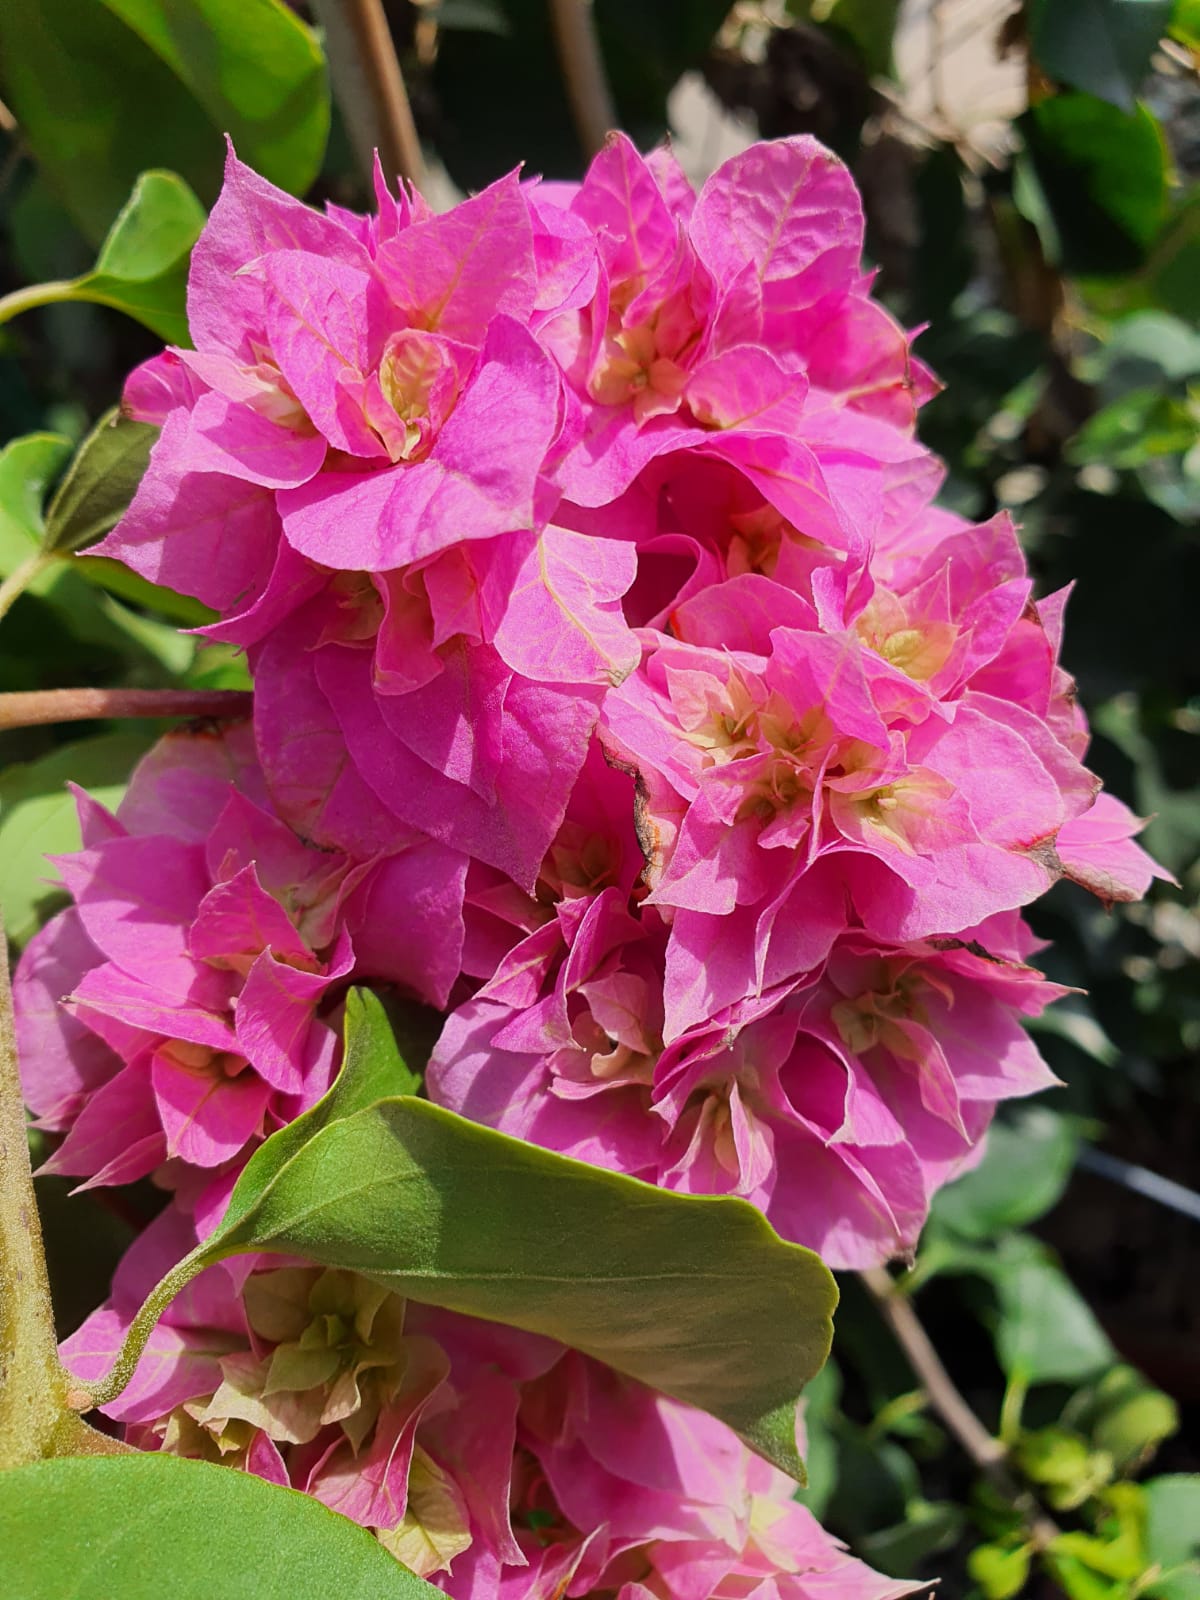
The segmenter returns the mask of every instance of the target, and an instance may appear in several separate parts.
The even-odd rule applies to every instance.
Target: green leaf
[[[988,1600],[1009,1600],[1020,1593],[1024,1587],[1030,1571],[1031,1551],[1028,1544],[1007,1545],[992,1543],[979,1546],[970,1553],[967,1564],[970,1575],[983,1591]]]
[[[1155,1600],[1200,1600],[1200,1474],[1172,1474],[1157,1477],[1145,1483],[1143,1490],[1147,1508],[1145,1543],[1149,1559],[1163,1567],[1163,1575],[1144,1591]]]
[[[80,838],[73,799],[64,786],[69,781],[77,783],[110,809],[120,801],[131,767],[150,745],[152,736],[118,732],[61,745],[37,761],[8,767],[0,775],[0,900],[8,935],[19,946],[28,941],[40,926],[44,905],[56,896],[53,870],[44,857],[80,849]]]
[[[831,1358],[805,1388],[803,1400],[803,1419],[806,1447],[804,1456],[807,1478],[805,1486],[796,1496],[819,1520],[823,1520],[826,1509],[836,1489],[838,1480],[838,1445],[835,1433],[842,1388],[841,1374],[835,1361]]]
[[[217,614],[194,598],[153,583],[111,558],[82,553],[71,562],[71,571],[82,576],[92,585],[140,607],[151,610],[186,628],[199,628],[217,620]]]
[[[1134,1368],[1121,1364],[1104,1373],[1096,1384],[1073,1393],[1063,1412],[1062,1423],[1089,1433],[1097,1448],[1110,1454],[1118,1471],[1126,1475],[1142,1467],[1159,1444],[1179,1429],[1178,1408],[1169,1396],[1154,1387]]]
[[[996,1331],[997,1353],[1006,1374],[1020,1373],[1030,1384],[1083,1379],[1112,1364],[1116,1354],[1084,1300],[1042,1247],[1027,1236],[1014,1236],[995,1255],[989,1273],[999,1301],[999,1319]]]
[[[1114,469],[1136,469],[1157,457],[1183,454],[1200,440],[1200,408],[1155,389],[1132,390],[1096,413],[1070,442],[1066,458],[1073,463],[1101,462]]]
[[[1200,50],[1200,0],[1175,0],[1168,31],[1170,36],[1194,51]]]
[[[5,1594],[12,1600],[211,1600],[218,1596],[251,1596],[257,1600],[433,1600],[441,1593],[400,1565],[367,1531],[308,1496],[222,1466],[156,1453],[92,1459],[68,1458],[36,1463],[0,1475],[0,1545],[6,1552]]]
[[[871,1566],[885,1573],[899,1577],[911,1576],[931,1557],[953,1547],[962,1535],[966,1521],[964,1509],[950,1501],[932,1502],[917,1498],[909,1501],[903,1522],[862,1536],[855,1544],[855,1552]]]
[[[1069,275],[1098,276],[1125,272],[1140,266],[1162,223],[1166,198],[1166,152],[1160,127],[1143,105],[1129,114],[1089,94],[1067,93],[1044,100],[1017,119],[1025,150],[1018,160],[1014,199],[1039,231],[1047,257]]]
[[[150,1298],[141,1326],[203,1265],[240,1252],[275,1251],[358,1272],[409,1298],[553,1337],[729,1423],[756,1449],[797,1478],[803,1471],[795,1446],[795,1416],[801,1388],[820,1369],[828,1353],[837,1288],[816,1254],[778,1239],[759,1212],[740,1199],[680,1195],[513,1140],[413,1097],[390,1098],[402,1069],[380,1001],[365,992],[347,1002],[347,1070],[319,1106],[260,1146],[237,1183],[221,1226]]]
[[[1148,70],[1152,52],[1171,21],[1174,0],[1034,0],[1029,9],[1030,46],[1035,60],[1049,77],[1111,103],[1132,112],[1138,90]]]
[[[12,440],[0,453],[0,570],[6,575],[31,555],[31,547],[41,544],[44,531],[42,508],[46,490],[70,455],[71,441],[63,434],[45,432],[31,434]]]
[[[99,243],[147,165],[178,172],[207,205],[217,196],[224,159],[223,132],[230,133],[242,158],[273,182],[297,194],[305,191],[319,170],[329,127],[329,99],[323,58],[313,33],[279,0],[42,0],[11,0],[0,8],[0,85],[38,164],[86,235]]]
[[[1174,208],[1155,243],[1145,274],[1146,287],[1155,304],[1193,325],[1200,317],[1200,193],[1192,191]]]
[[[187,273],[191,249],[205,222],[205,211],[189,187],[172,172],[152,171],[142,174],[104,242],[93,270],[75,279],[38,285],[0,299],[0,322],[31,307],[58,302],[89,301],[113,307],[137,319],[170,344],[188,344],[188,332],[185,305]]]
[[[126,510],[146,468],[150,453],[159,431],[156,427],[121,416],[115,407],[103,415],[81,445],[46,512],[44,546],[48,552],[67,553],[93,543],[112,529]]]
[[[1069,1179],[1078,1142],[1074,1128],[1063,1116],[1036,1104],[1018,1111],[1010,1121],[996,1122],[988,1133],[986,1154],[982,1164],[938,1193],[934,1209],[937,1220],[965,1239],[982,1241],[991,1239],[1006,1228],[1019,1227],[1037,1219],[1058,1202]]]

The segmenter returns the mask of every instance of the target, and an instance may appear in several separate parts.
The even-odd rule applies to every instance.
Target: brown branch
[[[608,85],[596,30],[591,0],[549,0],[549,7],[560,63],[575,126],[586,155],[592,158],[603,146],[608,133],[617,126],[617,115]]]
[[[1039,1550],[1047,1547],[1059,1534],[1059,1529],[1009,1470],[1007,1447],[986,1429],[952,1381],[908,1298],[897,1287],[884,1268],[871,1268],[860,1273],[861,1279],[896,1338],[931,1403],[954,1438],[993,1487],[1023,1515],[1031,1541]]]
[[[314,10],[325,31],[327,52],[337,98],[360,157],[370,177],[373,149],[377,149],[387,175],[398,174],[420,189],[426,180],[424,162],[403,75],[381,0],[315,0]]]
[[[247,691],[138,690],[77,688],[0,694],[0,731],[29,726],[108,718],[237,718],[249,714],[253,696]]]

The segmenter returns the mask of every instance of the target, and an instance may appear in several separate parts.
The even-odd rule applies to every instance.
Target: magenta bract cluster
[[[1132,838],[1141,825],[1083,766],[1087,731],[1059,657],[1065,593],[1037,600],[1009,519],[973,526],[933,504],[942,469],[913,438],[917,407],[936,387],[862,273],[862,207],[846,168],[810,138],[760,145],[720,167],[697,197],[666,150],[645,158],[615,135],[578,186],[505,178],[441,217],[378,178],[375,216],[306,209],[230,158],[224,190],[193,253],[188,312],[195,350],[167,350],[130,376],[125,410],[162,428],[144,482],[103,552],[215,610],[207,635],[245,649],[255,680],[253,729],[173,735],[145,760],[115,818],[82,798],[85,851],[61,864],[73,904],[33,942],[17,977],[28,1102],[61,1141],[50,1166],[100,1184],[154,1174],[177,1192],[172,1214],[205,1232],[254,1145],[315,1101],[335,1070],[338,1005],[349,981],[391,983],[449,1014],[426,1075],[429,1095],[465,1116],[679,1191],[742,1195],[835,1267],[864,1267],[913,1250],[935,1189],[976,1160],[996,1103],[1053,1082],[1022,1025],[1058,993],[1028,961],[1036,947],[1019,911],[1065,875],[1110,901],[1140,896],[1157,869]],[[289,1480],[310,1488],[362,1472],[385,1414],[411,1445],[458,1384],[439,1331],[429,1383],[319,1450],[213,1398],[236,1380],[209,1371],[128,1420],[175,1441],[262,1428],[248,1464],[271,1475],[284,1442]],[[577,1531],[606,1526],[559,1576],[573,1595],[622,1583],[618,1510],[582,1520],[566,1507],[567,1461],[600,1449],[601,1424],[564,1422],[594,1379],[573,1365],[549,1411],[519,1393],[515,1452]],[[754,1587],[774,1511],[727,1535],[737,1594]],[[272,1339],[248,1304],[231,1349],[260,1368]],[[654,1593],[694,1592],[675,1548],[652,1560]],[[408,1493],[450,1470],[432,1445]],[[580,1465],[596,1507],[621,1498]],[[489,1559],[518,1561],[489,1523]]]

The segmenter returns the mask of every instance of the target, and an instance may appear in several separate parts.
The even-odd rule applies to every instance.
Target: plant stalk
[[[1043,1511],[1035,1499],[1010,1473],[1007,1447],[984,1427],[952,1380],[909,1300],[883,1268],[870,1268],[858,1275],[895,1336],[935,1411],[979,1471],[1024,1518],[1031,1543],[1039,1550],[1045,1550],[1061,1531]]]
[[[590,158],[603,148],[608,133],[618,126],[618,117],[608,84],[594,19],[592,0],[548,0],[561,69],[576,129],[586,155]]]
[[[79,688],[0,694],[0,731],[22,727],[105,718],[164,718],[231,719],[247,716],[253,699],[249,690],[151,690]]]
[[[314,10],[325,31],[327,51],[336,94],[361,163],[370,179],[373,149],[377,149],[387,175],[399,174],[419,189],[425,185],[424,161],[401,68],[381,0],[314,0]]]

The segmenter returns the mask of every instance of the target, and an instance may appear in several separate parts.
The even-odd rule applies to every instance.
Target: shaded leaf
[[[104,414],[81,445],[46,511],[44,545],[47,552],[66,553],[93,543],[114,527],[126,510],[146,468],[152,446],[158,435],[158,428],[121,416],[116,407]]]
[[[1173,9],[1173,0],[1034,0],[1029,9],[1030,46],[1037,63],[1049,77],[1130,111],[1158,40],[1166,33]]]
[[[1089,94],[1071,93],[1046,98],[1021,116],[1016,124],[1025,145],[1018,163],[1014,198],[1038,229],[1048,258],[1068,274],[1103,276],[1139,267],[1162,222],[1166,195],[1166,154],[1159,125],[1142,105],[1129,114]]]
[[[0,1475],[0,1545],[7,1553],[5,1587],[10,1600],[209,1600],[218,1595],[252,1595],[255,1600],[350,1600],[433,1600],[440,1592],[401,1566],[367,1531],[312,1498],[222,1466],[154,1453],[86,1459],[68,1458],[35,1463]]]

